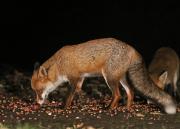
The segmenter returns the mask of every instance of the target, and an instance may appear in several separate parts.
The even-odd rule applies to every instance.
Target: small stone
[[[66,127],[66,129],[75,129],[72,127]]]
[[[53,114],[50,112],[47,114],[50,116]]]
[[[90,126],[86,126],[86,127],[81,128],[83,129],[96,129],[94,127]]]
[[[98,119],[102,118],[100,117],[102,116],[97,116]]]
[[[84,125],[84,123],[80,122],[82,123],[79,123],[75,125],[73,125],[75,129],[78,129],[83,127]]]
[[[136,116],[139,117],[144,117],[146,115],[139,113],[137,113]]]
[[[75,119],[79,119],[81,118],[77,116]]]

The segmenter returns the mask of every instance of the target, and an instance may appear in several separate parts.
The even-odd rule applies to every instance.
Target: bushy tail
[[[149,99],[151,99],[162,106],[163,106],[164,109],[166,113],[171,114],[175,114],[176,112],[176,105],[174,101],[170,95],[169,95],[154,84],[152,80],[150,78],[148,74],[147,70],[145,66],[145,64],[141,56],[137,53],[136,53],[132,59],[131,65],[130,66],[128,70],[128,75],[130,80],[132,84],[135,88],[137,90]]]

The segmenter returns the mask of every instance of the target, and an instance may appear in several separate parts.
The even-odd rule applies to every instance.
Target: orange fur
[[[55,53],[52,57],[42,64],[40,68],[35,70],[33,74],[31,82],[32,88],[36,93],[38,97],[37,98],[38,103],[42,104],[47,97],[49,93],[53,91],[56,87],[62,84],[63,82],[68,81],[71,86],[71,91],[66,101],[66,107],[70,106],[74,96],[81,88],[85,75],[91,76],[98,75],[103,76],[107,84],[111,90],[113,99],[109,106],[112,109],[116,108],[120,99],[119,84],[125,75],[129,75],[130,80],[132,80],[135,88],[144,94],[148,97],[156,101],[164,107],[166,112],[171,114],[175,113],[176,106],[171,97],[167,94],[156,87],[147,74],[142,57],[134,48],[127,44],[123,42],[113,38],[105,38],[103,39],[99,39],[88,41],[84,43],[69,46],[65,46]],[[130,87],[128,85],[125,89],[129,97],[131,97]],[[159,99],[160,96],[166,99]],[[152,93],[151,91],[154,87],[154,92]],[[131,101],[132,97],[128,100]],[[155,93],[160,95],[155,95]]]

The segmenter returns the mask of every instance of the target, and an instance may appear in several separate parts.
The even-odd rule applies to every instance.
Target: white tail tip
[[[176,114],[176,106],[174,105],[169,105],[165,107],[165,112],[168,114]]]

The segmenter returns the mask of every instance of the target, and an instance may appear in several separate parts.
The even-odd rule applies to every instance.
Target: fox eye
[[[42,81],[45,79],[43,77],[39,77],[39,80]]]
[[[39,81],[44,83],[46,80],[46,78],[40,78],[39,80],[41,80]]]

